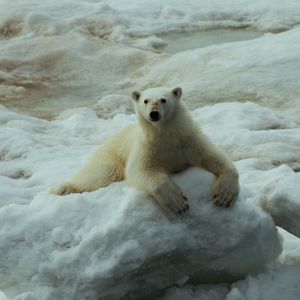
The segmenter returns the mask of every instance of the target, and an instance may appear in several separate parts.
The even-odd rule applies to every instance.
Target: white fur
[[[92,191],[108,185],[112,182],[125,179],[131,185],[154,198],[163,209],[175,213],[181,213],[189,209],[186,198],[178,185],[171,180],[170,174],[182,171],[190,166],[198,166],[213,172],[217,177],[213,190],[214,201],[216,205],[226,207],[231,205],[236,199],[239,191],[238,174],[232,162],[218,149],[208,139],[195,124],[186,106],[181,100],[182,89],[178,88],[171,90],[164,88],[155,88],[140,92],[133,92],[132,96],[137,116],[138,123],[125,128],[105,144],[99,148],[85,167],[81,170],[68,182],[59,188],[56,193],[62,195],[74,192]],[[151,119],[150,114],[153,110],[159,114],[160,118],[156,123]]]

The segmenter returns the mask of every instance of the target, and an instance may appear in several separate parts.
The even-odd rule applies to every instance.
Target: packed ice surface
[[[0,0],[0,103],[15,110],[55,120],[51,122],[16,113],[1,107],[0,113],[0,300],[73,299],[83,291],[95,292],[92,286],[98,279],[100,272],[113,265],[114,259],[110,260],[99,270],[94,269],[101,260],[97,260],[102,244],[98,237],[105,234],[104,230],[122,220],[124,210],[149,208],[147,222],[151,221],[151,212],[157,212],[157,226],[163,222],[152,202],[127,187],[125,183],[118,183],[95,193],[57,198],[46,193],[50,188],[70,177],[81,167],[95,149],[120,128],[134,121],[133,111],[128,97],[132,90],[162,85],[183,87],[185,100],[194,111],[193,116],[207,134],[234,159],[240,174],[243,202],[234,210],[249,211],[250,216],[261,216],[266,225],[270,220],[258,207],[263,207],[273,218],[276,223],[290,232],[278,228],[283,240],[283,251],[278,261],[257,274],[249,274],[247,278],[233,283],[207,284],[189,284],[185,276],[177,281],[178,286],[167,289],[162,299],[182,300],[186,299],[267,300],[281,299],[298,300],[300,296],[299,285],[300,240],[295,235],[299,236],[300,104],[300,31],[299,26],[300,2],[296,0],[285,1],[273,0],[248,1],[150,0],[70,1]],[[253,40],[224,44],[172,54],[164,52],[169,32],[183,38],[184,33],[215,29],[222,30],[253,30],[264,36]],[[184,187],[190,179],[210,180],[205,173],[197,174],[190,170],[177,179]],[[129,241],[125,248],[113,248],[119,256],[137,245]],[[69,283],[81,282],[82,286],[77,295],[72,295]],[[214,212],[207,199],[201,205],[205,212]],[[101,203],[108,198],[106,209],[114,212],[105,216]],[[205,193],[205,189],[198,189],[198,184],[189,192]],[[86,269],[86,273],[79,273],[76,265]],[[87,249],[87,254],[80,256],[82,249]],[[246,226],[247,218],[239,224]],[[209,215],[203,215],[204,220],[208,220]],[[98,227],[105,222],[106,228]]]

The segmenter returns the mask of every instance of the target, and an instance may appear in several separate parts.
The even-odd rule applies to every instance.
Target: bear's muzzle
[[[150,120],[155,122],[160,120],[161,116],[159,112],[157,111],[151,111],[149,115],[150,119]]]

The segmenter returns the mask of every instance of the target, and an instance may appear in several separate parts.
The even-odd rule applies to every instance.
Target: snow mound
[[[111,94],[101,98],[93,108],[97,111],[97,114],[101,117],[105,118],[114,116],[118,114],[126,114],[133,113],[134,111],[130,96],[125,95]]]
[[[258,271],[280,254],[281,246],[276,228],[271,218],[258,207],[246,204],[242,194],[236,205],[229,209],[221,209],[214,207],[210,198],[210,187],[214,178],[210,173],[193,167],[182,174],[174,176],[174,180],[184,189],[190,201],[190,212],[179,218],[172,220],[168,219],[151,199],[130,188],[124,183],[116,183],[92,193],[77,194],[61,197],[40,192],[28,206],[13,204],[2,208],[0,212],[0,227],[2,233],[9,232],[1,235],[0,246],[2,254],[0,280],[4,286],[9,285],[14,281],[27,282],[28,286],[36,287],[30,294],[31,299],[38,299],[43,287],[51,287],[48,298],[44,290],[44,299],[55,299],[53,292],[59,292],[60,299],[105,299],[144,299],[160,293],[164,288],[189,279],[196,282],[211,282],[228,281],[241,278],[249,273]],[[14,274],[13,269],[17,263],[19,271]],[[15,226],[16,219],[21,226]]]
[[[274,112],[270,110],[252,102],[248,102],[244,103],[219,103],[214,105],[206,106],[202,108],[199,108],[193,112],[194,117],[200,123],[205,124],[208,128],[212,127],[215,132],[221,130],[224,135],[224,131],[231,134],[233,131],[237,131],[248,130],[246,131],[275,129],[284,128],[288,125],[287,121]]]
[[[268,184],[265,188],[266,196],[263,203],[265,208],[272,216],[277,225],[283,228],[297,236],[300,237],[300,226],[299,222],[300,218],[300,189],[299,185],[300,179],[300,174],[298,173],[290,172],[289,174],[285,174],[279,178],[275,181]]]

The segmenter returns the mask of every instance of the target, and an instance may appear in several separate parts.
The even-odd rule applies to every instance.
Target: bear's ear
[[[177,87],[172,90],[172,94],[179,100],[181,98],[182,94],[182,88],[178,87]]]
[[[133,91],[132,94],[132,99],[137,102],[139,99],[141,95],[141,93],[137,91]]]

